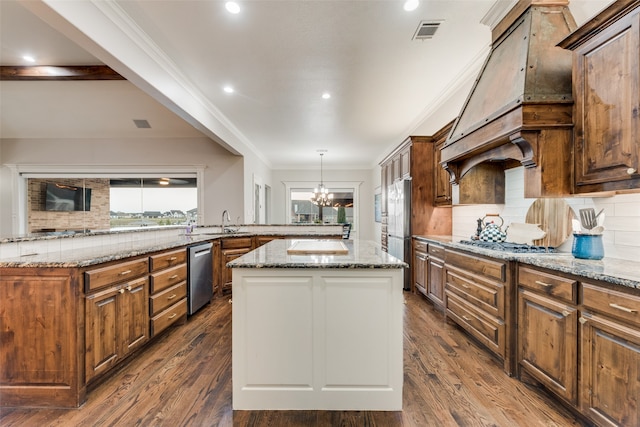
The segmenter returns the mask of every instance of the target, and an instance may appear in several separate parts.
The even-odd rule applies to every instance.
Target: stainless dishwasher
[[[203,306],[211,301],[213,295],[212,248],[212,243],[203,243],[188,247],[187,272],[187,300],[188,304],[187,311],[188,315],[192,315]]]

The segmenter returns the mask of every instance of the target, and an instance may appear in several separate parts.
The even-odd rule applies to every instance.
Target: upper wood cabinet
[[[561,42],[560,46],[573,51],[573,70],[575,161],[575,193],[587,193],[640,188],[640,124],[640,10],[638,1],[621,0],[614,3]]]
[[[450,178],[449,174],[441,165],[441,150],[444,144],[454,122],[452,121],[444,127],[433,136],[434,140],[435,150],[434,158],[435,162],[434,167],[434,183],[435,187],[434,194],[434,204],[437,206],[444,206],[452,204],[452,196]]]
[[[384,160],[380,163],[381,169],[382,216],[383,228],[385,220],[387,192],[388,187],[396,181],[402,179],[411,179],[411,234],[418,235],[451,235],[451,214],[450,209],[437,209],[434,201],[435,183],[436,182],[434,136],[410,136]],[[443,134],[446,139],[446,131],[439,131],[437,135]],[[386,237],[382,235],[383,243]],[[383,229],[383,234],[387,233]]]

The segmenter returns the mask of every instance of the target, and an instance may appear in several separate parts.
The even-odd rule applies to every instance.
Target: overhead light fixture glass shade
[[[333,194],[324,186],[323,179],[323,165],[322,161],[323,157],[323,153],[320,154],[321,166],[321,180],[320,184],[318,188],[314,188],[314,193],[310,200],[311,202],[320,207],[332,206],[333,202]]]

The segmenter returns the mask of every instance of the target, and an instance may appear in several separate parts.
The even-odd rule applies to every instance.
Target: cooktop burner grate
[[[555,248],[550,247],[504,242],[490,242],[478,240],[461,240],[459,243],[477,247],[499,251],[519,253],[554,253],[556,252]]]

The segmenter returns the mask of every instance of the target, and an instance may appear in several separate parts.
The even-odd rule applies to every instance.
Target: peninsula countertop
[[[461,250],[499,259],[527,264],[552,270],[632,288],[640,289],[640,262],[610,258],[606,257],[601,260],[587,260],[574,258],[571,253],[562,252],[554,253],[517,253],[493,250],[462,244],[450,236],[427,236],[415,235],[414,238],[430,243],[437,243],[450,248]]]
[[[265,245],[228,263],[226,267],[237,268],[327,268],[350,269],[362,268],[369,269],[393,269],[409,267],[406,263],[384,252],[378,243],[365,240],[339,240],[344,243],[348,250],[348,254],[320,254],[298,255],[288,254],[287,250],[297,239],[282,239],[272,241]],[[318,243],[324,240],[318,238]]]

